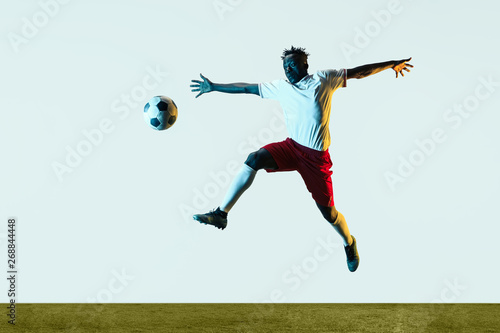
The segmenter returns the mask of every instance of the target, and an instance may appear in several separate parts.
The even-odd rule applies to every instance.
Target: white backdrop
[[[0,15],[2,24],[0,82],[1,187],[0,191],[2,267],[6,268],[7,218],[18,219],[18,302],[499,302],[498,234],[500,229],[496,207],[500,198],[499,106],[500,93],[498,4],[490,1],[457,2],[440,0],[363,1],[355,4],[333,1],[200,0],[196,1],[2,1]],[[195,99],[188,85],[202,73],[215,82],[262,82],[284,77],[280,56],[283,49],[293,45],[307,48],[311,72],[328,68],[349,68],[368,63],[412,57],[413,71],[397,81],[392,69],[362,80],[351,80],[333,95],[331,126],[335,201],[357,239],[361,262],[357,273],[348,272],[340,238],[321,216],[298,173],[267,174],[260,170],[253,184],[229,214],[229,227],[223,231],[196,223],[189,216],[218,207],[234,173],[252,150],[287,137],[278,103],[254,96],[211,93]],[[161,94],[173,98],[180,109],[176,125],[164,132],[149,130],[142,118],[142,108],[150,97]],[[1,302],[8,301],[4,279]]]

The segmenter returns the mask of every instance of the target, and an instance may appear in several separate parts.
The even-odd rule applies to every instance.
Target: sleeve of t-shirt
[[[347,70],[345,69],[341,69],[337,70],[333,69],[328,69],[330,70],[325,70],[324,73],[333,90],[335,90],[340,87],[346,87],[347,83]]]
[[[258,85],[259,91],[259,95],[263,98],[272,99],[276,99],[276,101],[279,97],[280,85],[280,81],[282,80],[275,80],[271,82],[259,83]]]

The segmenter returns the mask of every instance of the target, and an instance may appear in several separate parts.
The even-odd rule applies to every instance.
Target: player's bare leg
[[[245,190],[249,188],[254,178],[257,171],[261,169],[277,169],[278,167],[271,154],[265,149],[262,148],[257,151],[251,153],[248,157],[239,173],[235,177],[220,207],[221,210],[228,213]]]
[[[319,205],[317,202],[316,204],[324,217],[333,227],[342,238],[347,258],[348,269],[353,273],[357,268],[359,264],[359,256],[357,251],[357,247],[355,238],[350,234],[347,224],[344,217],[341,213],[336,210],[335,206],[330,207]]]
[[[330,207],[319,205],[321,204],[316,203],[323,216],[333,227],[341,237],[345,246],[352,244],[352,238],[349,231],[346,221],[342,214],[336,210],[335,206]]]
[[[261,169],[277,169],[278,167],[271,154],[265,149],[262,148],[257,151],[250,154],[242,167],[238,173],[234,178],[230,186],[220,207],[205,214],[197,214],[192,217],[201,223],[213,225],[220,229],[224,229],[227,225],[227,214],[231,209],[240,197],[251,185],[255,176],[257,171]]]

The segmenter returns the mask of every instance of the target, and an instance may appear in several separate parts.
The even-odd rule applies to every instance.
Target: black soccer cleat
[[[352,272],[356,271],[359,265],[360,258],[357,250],[356,239],[351,234],[351,236],[353,240],[352,244],[344,247],[346,253],[348,269]]]
[[[198,221],[201,223],[208,225],[212,225],[221,230],[225,229],[227,225],[227,213],[220,210],[219,206],[218,208],[211,211],[205,214],[199,214],[193,215],[193,219]]]

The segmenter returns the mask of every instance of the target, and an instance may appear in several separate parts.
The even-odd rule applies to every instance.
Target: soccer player
[[[409,72],[411,58],[401,60],[370,64],[350,69],[330,70],[320,70],[313,74],[308,74],[308,53],[302,48],[293,46],[289,49],[285,49],[281,57],[287,81],[281,79],[266,83],[255,84],[241,83],[220,84],[214,83],[200,74],[202,80],[192,80],[192,92],[198,92],[196,98],[205,93],[215,91],[227,93],[241,93],[258,95],[262,98],[274,99],[279,101],[284,113],[289,137],[283,141],[269,144],[250,154],[235,177],[219,207],[205,214],[197,214],[192,217],[202,223],[212,225],[223,230],[227,225],[227,215],[244,191],[250,187],[258,170],[264,169],[268,172],[298,171],[304,181],[307,188],[323,216],[333,227],[342,238],[347,258],[348,270],[355,272],[359,264],[359,257],[355,238],[350,233],[345,218],[334,206],[331,173],[332,164],[329,152],[330,140],[329,125],[332,93],[339,87],[346,87],[347,80],[363,78],[390,68],[394,70],[397,78],[400,73],[404,77],[403,70]]]

